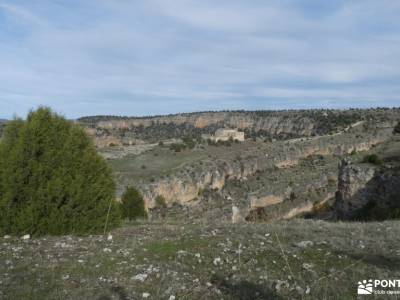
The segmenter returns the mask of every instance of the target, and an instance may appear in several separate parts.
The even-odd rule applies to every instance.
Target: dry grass
[[[113,233],[113,241],[107,241],[104,236],[79,237],[48,237],[26,241],[16,238],[0,239],[0,281],[1,287],[0,299],[139,299],[145,291],[150,293],[150,299],[168,299],[171,294],[180,299],[354,299],[356,295],[356,284],[359,280],[373,278],[398,278],[400,274],[400,252],[398,248],[400,240],[400,222],[366,223],[330,223],[319,221],[298,220],[273,224],[207,224],[203,226],[163,223],[150,223],[128,224]],[[146,277],[142,282],[135,277],[141,274]],[[299,246],[302,241],[311,241],[305,246]]]

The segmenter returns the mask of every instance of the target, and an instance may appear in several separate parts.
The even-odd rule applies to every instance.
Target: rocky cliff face
[[[272,111],[242,111],[220,112],[203,112],[139,118],[131,117],[120,117],[104,116],[83,118],[78,121],[85,126],[97,129],[105,135],[111,135],[121,140],[140,139],[156,141],[160,139],[171,138],[178,138],[184,135],[197,135],[214,133],[216,129],[225,127],[238,129],[246,132],[247,137],[255,136],[284,138],[297,137],[309,137],[315,135],[322,135],[342,130],[359,121],[378,120],[382,125],[385,121],[389,127],[400,115],[400,109],[376,110],[350,110],[344,111],[336,110]]]
[[[145,118],[121,120],[100,121],[96,126],[110,130],[121,129],[128,129],[141,126],[148,127],[158,124],[169,124],[180,125],[184,124],[201,129],[217,124],[222,127],[237,128],[242,130],[247,129],[251,129],[255,131],[263,130],[275,135],[283,133],[288,133],[299,136],[309,136],[312,134],[315,124],[309,117],[294,116],[290,118],[285,115],[263,117],[256,117],[250,114],[226,112],[218,112],[216,113],[204,113],[156,117],[152,118]]]
[[[221,190],[225,185],[227,180],[233,180],[246,181],[247,177],[266,170],[273,170],[278,167],[282,168],[288,166],[292,166],[297,164],[299,160],[312,155],[342,155],[357,151],[368,149],[374,145],[382,142],[391,134],[391,130],[383,129],[376,134],[361,137],[357,134],[351,133],[345,133],[338,135],[301,140],[294,142],[283,142],[274,144],[270,146],[252,151],[252,155],[243,160],[227,160],[221,159],[207,162],[200,167],[193,173],[189,170],[178,175],[173,175],[167,178],[161,178],[157,179],[153,182],[142,185],[142,189],[147,206],[151,208],[155,206],[155,200],[156,196],[161,195],[165,198],[167,203],[171,205],[172,203],[187,204],[199,197],[203,190]],[[251,201],[256,206],[260,206],[260,203],[279,202],[282,195],[272,195],[264,195],[259,199],[253,197]]]
[[[356,212],[366,206],[375,190],[371,185],[371,180],[374,178],[377,167],[368,164],[356,165],[352,165],[348,160],[343,160],[339,168],[338,183],[338,190],[336,194],[336,201],[335,206],[339,218],[350,218],[354,216]]]
[[[394,217],[400,217],[397,210],[400,210],[400,173],[398,169],[389,169],[384,166],[379,167],[369,164],[352,164],[347,161],[343,161],[339,168],[338,185],[335,206],[338,219],[354,219],[367,220],[384,219]]]

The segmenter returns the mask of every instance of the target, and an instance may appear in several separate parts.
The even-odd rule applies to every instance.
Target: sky
[[[148,115],[209,110],[329,108],[400,106],[400,0],[394,0],[212,0],[34,0],[0,0],[0,118],[10,118],[15,115],[24,116],[28,111],[41,105],[48,106],[69,118],[91,115]]]

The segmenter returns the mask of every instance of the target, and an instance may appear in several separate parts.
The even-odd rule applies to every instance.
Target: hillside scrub
[[[119,225],[120,215],[118,207],[114,201],[115,185],[112,178],[111,171],[102,157],[97,154],[94,145],[82,129],[46,108],[40,108],[29,113],[26,120],[16,119],[7,124],[0,146],[0,234],[28,234],[37,235],[86,234],[103,232],[106,221],[109,229]]]
[[[363,161],[364,163],[368,163],[376,165],[380,165],[382,164],[382,160],[375,154],[371,154],[364,156]]]

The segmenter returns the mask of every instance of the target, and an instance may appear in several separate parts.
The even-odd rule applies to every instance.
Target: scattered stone
[[[30,237],[30,234],[25,234],[27,235],[23,235],[22,238],[23,240],[27,240],[30,239],[31,235]]]
[[[303,249],[314,245],[314,242],[310,241],[302,241],[294,244],[296,247],[301,248]]]
[[[143,282],[147,279],[148,275],[144,273],[140,274],[135,275],[137,276],[132,277],[133,280],[137,280],[141,282]]]
[[[311,270],[313,268],[313,264],[307,263],[303,263],[302,266],[303,269],[307,270]]]
[[[232,206],[232,222],[233,224],[243,222],[245,220],[241,214],[239,208],[236,206]]]
[[[108,234],[107,239],[107,241],[112,241],[113,240],[113,236],[110,234]]]
[[[303,288],[299,286],[295,286],[297,287],[295,288],[297,292],[301,295],[303,295],[305,292]]]
[[[146,292],[145,292],[142,294],[142,298],[148,298],[150,295],[150,293]]]
[[[171,295],[168,300],[174,300],[177,298],[173,295]]]
[[[282,288],[287,288],[289,287],[289,283],[286,281],[277,280],[276,283],[275,288],[278,293]]]
[[[311,289],[309,288],[311,287],[307,286],[306,289],[305,293],[308,295],[309,294],[310,294]]]
[[[218,257],[214,259],[213,262],[214,265],[217,266],[223,263],[222,262],[222,261],[220,257]]]

